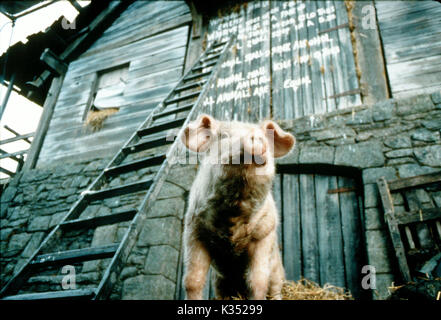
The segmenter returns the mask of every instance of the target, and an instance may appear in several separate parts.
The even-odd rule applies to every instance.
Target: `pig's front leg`
[[[187,267],[186,274],[184,278],[187,297],[187,299],[194,300],[201,300],[206,278],[207,273],[209,269],[211,260],[209,254],[201,242],[194,239],[188,241],[186,248],[186,263]]]
[[[274,240],[274,235],[270,235],[262,239],[251,243],[249,248],[250,260],[250,270],[248,278],[250,289],[251,287],[252,299],[261,300],[265,300],[268,291],[270,275],[270,263],[271,259],[272,247]]]

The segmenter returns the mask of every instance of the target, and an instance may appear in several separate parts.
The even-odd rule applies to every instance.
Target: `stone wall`
[[[280,164],[300,166],[307,164],[318,164],[352,167],[361,170],[364,193],[364,208],[365,234],[368,263],[376,268],[376,280],[377,290],[374,291],[373,298],[382,299],[388,296],[388,286],[399,278],[395,263],[395,256],[392,250],[376,183],[377,179],[382,176],[389,180],[414,176],[441,170],[441,91],[430,95],[424,95],[398,100],[392,99],[380,102],[372,106],[360,106],[319,116],[311,116],[282,122],[281,126],[295,135],[297,139],[296,149],[289,156],[280,160]],[[427,206],[441,207],[441,191],[428,193],[421,189],[418,195],[420,202]],[[402,205],[403,199],[396,197],[394,201],[396,206]]]
[[[48,233],[64,216],[79,197],[81,191],[85,190],[106,164],[103,160],[95,160],[89,163],[66,164],[52,168],[38,169],[22,172],[13,178],[2,194],[1,199],[0,231],[1,233],[0,252],[1,286],[10,278],[35,251]]]

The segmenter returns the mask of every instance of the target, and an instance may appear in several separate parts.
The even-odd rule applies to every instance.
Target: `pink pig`
[[[295,139],[291,134],[284,131],[273,121],[265,121],[260,124],[218,121],[208,115],[201,115],[186,128],[181,139],[188,149],[205,154],[189,194],[189,204],[185,219],[184,235],[185,253],[185,286],[188,299],[201,299],[207,273],[211,264],[216,271],[216,297],[223,299],[239,295],[246,298],[265,299],[268,295],[275,299],[281,299],[281,290],[285,276],[278,245],[276,230],[279,218],[271,191],[272,183],[275,173],[274,157],[283,157],[294,147]]]

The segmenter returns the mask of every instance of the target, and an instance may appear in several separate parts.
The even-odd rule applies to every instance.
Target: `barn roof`
[[[128,5],[131,1],[122,1],[117,5],[113,5],[108,2],[102,1],[92,1],[89,5],[81,9],[75,21],[75,28],[63,28],[66,24],[62,16],[42,32],[36,33],[29,36],[26,43],[19,42],[10,47],[0,58],[0,65],[5,73],[5,81],[9,81],[15,72],[14,85],[20,89],[20,93],[36,103],[42,105],[43,104],[49,88],[51,80],[55,73],[40,58],[45,50],[48,49],[57,56],[61,58],[64,63],[68,63],[74,59],[80,54],[101,35],[101,34]],[[13,6],[6,6],[8,2],[0,7],[2,11],[12,14],[29,8],[16,8]],[[74,43],[76,48],[71,48]]]

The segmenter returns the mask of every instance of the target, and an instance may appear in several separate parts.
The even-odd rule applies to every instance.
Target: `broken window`
[[[85,124],[90,127],[94,131],[100,130],[103,126],[105,120],[114,113],[118,112],[120,107],[124,104],[124,90],[128,77],[129,63],[112,68],[97,72],[95,84],[87,110],[88,110],[85,116]]]

